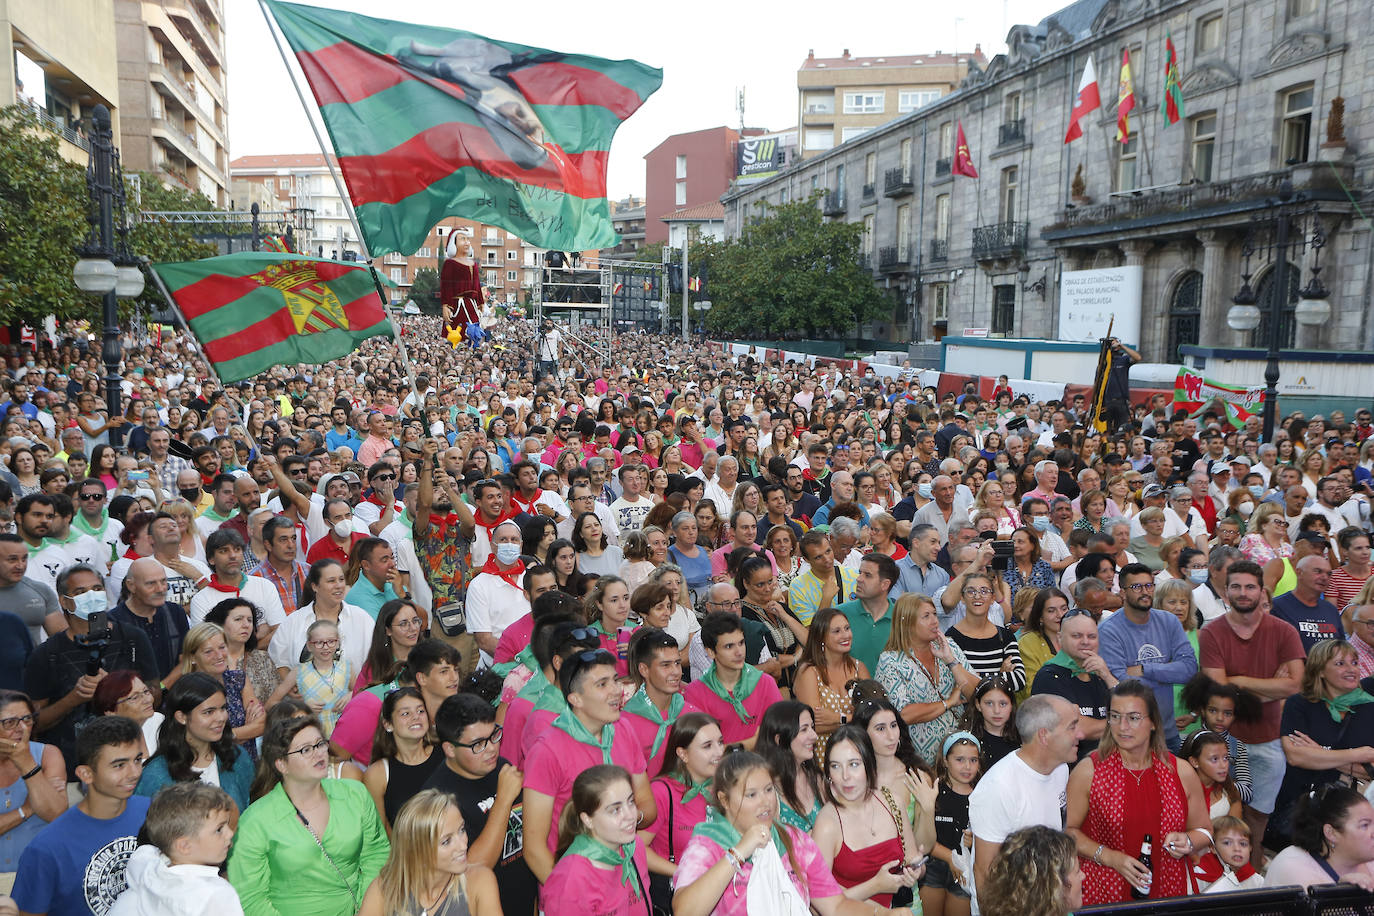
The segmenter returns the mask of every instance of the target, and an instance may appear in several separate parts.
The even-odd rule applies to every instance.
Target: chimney
[[[843,58],[848,59],[850,56],[850,51],[847,47],[843,51]]]
[[[808,56],[807,61],[814,61],[814,49],[808,49]]]

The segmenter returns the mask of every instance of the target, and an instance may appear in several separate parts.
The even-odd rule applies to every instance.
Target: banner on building
[[[780,138],[776,136],[741,139],[737,145],[737,176],[741,178],[760,179],[771,177],[781,170],[784,164],[784,153]]]
[[[1223,404],[1229,422],[1236,427],[1243,426],[1246,420],[1262,410],[1266,391],[1261,387],[1247,388],[1229,385],[1204,377],[1201,373],[1180,367],[1175,383],[1174,404],[1195,416],[1216,398]]]
[[[1061,272],[1058,340],[1099,342],[1107,333],[1108,326],[1115,320],[1114,335],[1124,342],[1134,344],[1140,341],[1143,270],[1139,265],[1122,267]]]

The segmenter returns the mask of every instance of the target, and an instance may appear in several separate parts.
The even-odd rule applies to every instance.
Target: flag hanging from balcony
[[[151,265],[175,307],[180,311],[224,384],[243,380],[278,365],[319,364],[349,354],[368,338],[393,335],[392,327],[368,266],[273,252],[245,252],[193,261]]]
[[[1090,112],[1099,108],[1101,104],[1099,88],[1092,57],[1089,56],[1079,83],[1064,143],[1067,144],[1083,135],[1081,121]]]
[[[1127,143],[1131,133],[1129,121],[1129,113],[1135,108],[1135,99],[1130,66],[1129,49],[1123,49],[1123,53],[1119,79],[1118,95],[1116,140],[1123,144]]]
[[[1177,123],[1184,115],[1184,105],[1181,87],[1181,78],[1176,51],[1170,34],[1166,30],[1166,56],[1165,77],[1161,110],[1166,122],[1165,127]]]
[[[951,174],[975,178],[979,178],[978,173],[973,163],[970,151],[961,122],[957,122],[955,158],[951,168]]]
[[[533,245],[563,251],[608,247],[618,240],[610,221],[606,182],[607,157],[615,131],[661,85],[662,71],[632,60],[617,61],[495,41],[469,32],[379,19],[354,13],[266,0],[317,101],[371,255],[416,252],[436,223],[445,216],[467,217],[504,228]]]

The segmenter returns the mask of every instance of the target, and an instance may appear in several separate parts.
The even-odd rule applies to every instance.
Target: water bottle
[[[1149,897],[1152,884],[1152,838],[1150,834],[1146,834],[1143,839],[1138,859],[1149,873],[1142,887],[1132,886],[1131,891],[1131,896],[1136,899],[1143,899]]]

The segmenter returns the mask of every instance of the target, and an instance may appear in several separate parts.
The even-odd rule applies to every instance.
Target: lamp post
[[[91,151],[86,176],[89,199],[87,211],[88,235],[77,251],[79,258],[73,270],[73,279],[79,290],[102,296],[104,327],[102,357],[106,372],[105,382],[108,419],[122,416],[120,363],[122,358],[121,331],[118,321],[118,298],[135,298],[143,292],[144,278],[139,262],[128,250],[124,186],[118,151],[113,144],[110,111],[100,103],[92,111]],[[122,435],[121,427],[111,427],[109,435],[111,445],[119,446]]]
[[[1272,442],[1276,418],[1280,352],[1283,345],[1283,311],[1289,295],[1289,270],[1302,268],[1289,263],[1290,250],[1300,256],[1309,247],[1315,252],[1311,281],[1300,292],[1294,318],[1298,323],[1311,326],[1324,324],[1330,317],[1329,293],[1321,282],[1320,252],[1325,243],[1325,236],[1317,214],[1317,204],[1309,202],[1304,194],[1294,192],[1291,180],[1284,178],[1276,200],[1267,204],[1267,214],[1255,217],[1242,251],[1245,262],[1242,272],[1243,284],[1232,300],[1234,304],[1228,311],[1227,322],[1232,329],[1243,332],[1255,331],[1264,317],[1268,319],[1266,347],[1265,392],[1262,416],[1262,436],[1264,443]],[[1263,316],[1258,304],[1259,296],[1250,283],[1252,273],[1250,260],[1256,253],[1275,260],[1267,316]],[[1272,223],[1272,241],[1260,240],[1260,232],[1266,223]],[[1310,235],[1306,223],[1309,216],[1312,224]]]

